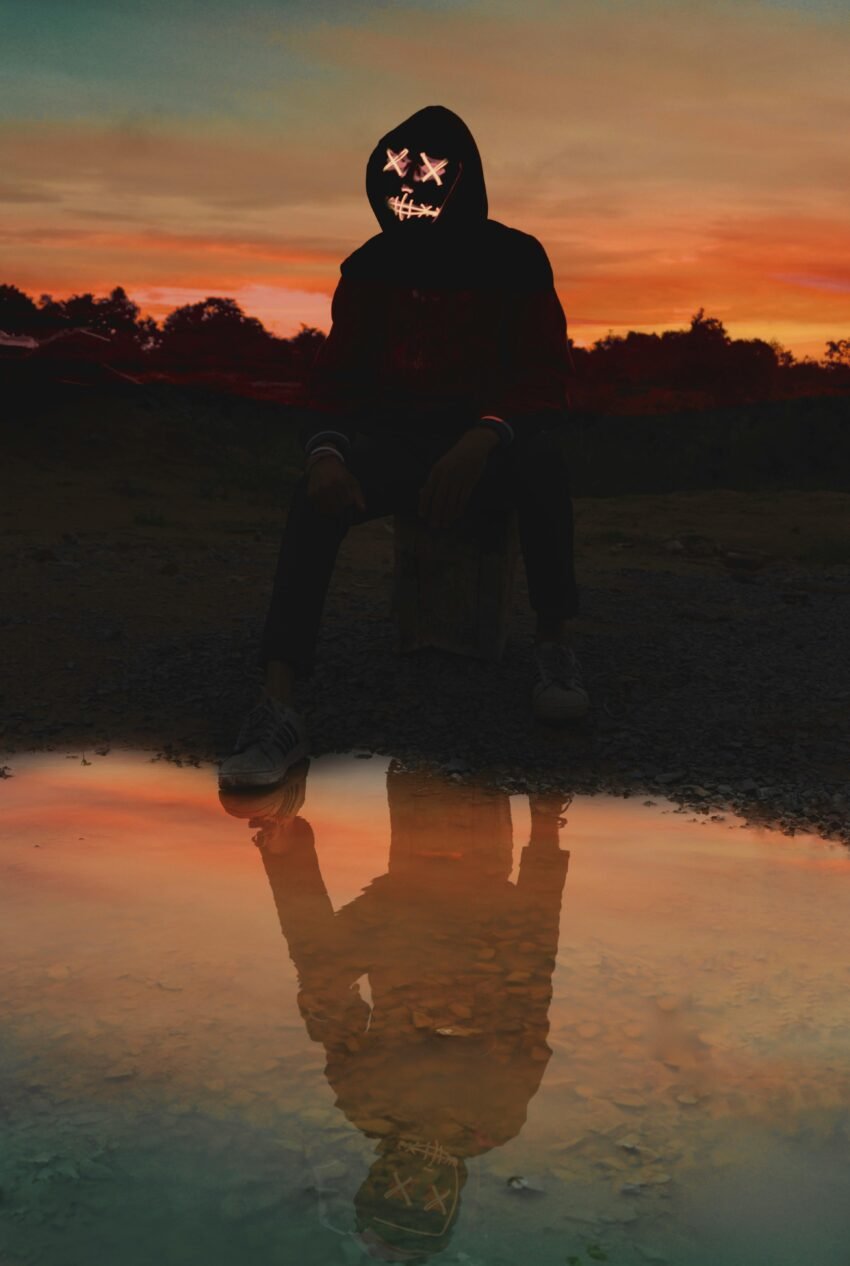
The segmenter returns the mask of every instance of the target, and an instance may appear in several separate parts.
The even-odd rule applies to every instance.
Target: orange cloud
[[[555,247],[552,254],[571,333],[580,342],[588,342],[611,328],[620,333],[629,328],[656,330],[685,323],[699,306],[722,319],[734,337],[776,337],[801,352],[810,350],[822,356],[826,339],[850,325],[850,244],[843,219],[789,214],[696,219],[685,225],[673,218],[666,226],[662,217],[653,218],[631,234],[628,226],[606,226],[602,235],[592,223],[574,229],[575,237],[567,248]]]

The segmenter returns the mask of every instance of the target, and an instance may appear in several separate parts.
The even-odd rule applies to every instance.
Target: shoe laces
[[[541,682],[544,686],[554,684],[567,688],[582,687],[581,669],[572,648],[563,643],[555,642],[539,643],[536,648],[536,658],[538,674]]]
[[[278,741],[282,725],[282,714],[271,699],[263,699],[253,707],[246,717],[237,738],[236,751],[240,753],[252,745]],[[287,731],[291,728],[288,723],[284,723],[284,727]]]

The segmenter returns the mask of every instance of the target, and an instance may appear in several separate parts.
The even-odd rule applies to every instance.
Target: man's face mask
[[[385,190],[384,197],[386,205],[400,222],[434,223],[439,216],[461,173],[462,164],[448,156],[426,149],[403,146],[397,149],[387,147],[382,174]]]

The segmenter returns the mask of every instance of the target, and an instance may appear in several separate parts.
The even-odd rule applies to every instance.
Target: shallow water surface
[[[21,757],[0,789],[0,1263],[4,1266],[339,1264],[376,1260],[506,1265],[667,1262],[681,1266],[847,1266],[850,1252],[850,855],[820,840],[745,829],[733,818],[699,817],[629,799],[515,797],[432,779],[380,759],[321,758],[257,800],[219,799],[212,769],[179,768],[139,754]]]

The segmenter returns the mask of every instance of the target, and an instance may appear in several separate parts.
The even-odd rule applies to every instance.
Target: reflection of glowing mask
[[[355,1198],[359,1231],[370,1230],[385,1246],[392,1246],[400,1252],[412,1249],[431,1253],[445,1247],[459,1210],[461,1192],[466,1178],[464,1163],[451,1154],[437,1141],[397,1138],[388,1141]]]
[[[386,204],[400,221],[415,219],[432,221],[437,218],[460,173],[461,163],[451,164],[448,158],[438,158],[420,150],[415,160],[407,146],[396,151],[388,146],[386,150],[387,160],[381,171],[386,175],[388,187],[395,184],[395,177],[402,181],[400,188],[396,188],[385,198]],[[422,187],[418,200],[414,196],[416,183]]]

